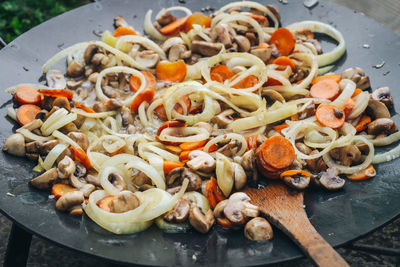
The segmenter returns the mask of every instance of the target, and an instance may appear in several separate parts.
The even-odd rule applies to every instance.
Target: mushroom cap
[[[58,175],[57,172],[57,168],[51,168],[42,174],[31,180],[30,183],[33,186],[39,189],[50,189],[57,179]]]
[[[162,44],[161,48],[166,52],[168,52],[168,51],[172,46],[179,45],[179,44],[183,45],[185,44],[181,37],[173,37],[168,39]]]
[[[159,62],[160,58],[159,54],[151,50],[145,50],[140,52],[136,55],[135,59],[139,65],[143,66],[145,68],[152,68]]]
[[[25,156],[25,139],[23,135],[19,133],[15,133],[15,134],[10,135],[4,142],[2,150],[8,153],[13,155],[22,157]]]
[[[49,70],[46,74],[46,79],[48,87],[56,89],[64,89],[66,86],[66,81],[64,76],[62,72],[58,70]]]
[[[127,211],[136,209],[140,204],[140,200],[138,198],[133,192],[126,190],[120,192],[116,195],[114,197],[110,203],[110,208],[111,212],[118,213],[122,213]]]
[[[349,166],[353,163],[358,163],[361,159],[361,153],[357,146],[356,146],[353,144],[349,144],[349,145],[342,147],[339,150],[339,158],[343,165],[348,166]]]
[[[396,124],[392,119],[388,118],[379,118],[369,123],[367,131],[369,135],[375,135],[384,134],[389,135],[397,131],[399,129],[398,128]]]
[[[193,207],[190,209],[189,220],[190,224],[198,231],[201,233],[207,233],[215,221],[212,210],[210,209],[205,213],[202,212],[200,208],[196,206],[197,207]]]
[[[234,181],[235,189],[238,191],[245,187],[247,181],[247,177],[245,172],[243,168],[240,164],[236,163],[232,163],[234,175]]]
[[[249,239],[249,240],[258,241],[264,241],[271,240],[273,237],[273,231],[271,226],[269,222],[265,219],[261,217],[257,217],[252,219],[245,225],[244,232],[245,237]]]
[[[224,214],[227,219],[234,224],[242,224],[246,223],[247,219],[251,217],[257,217],[259,213],[259,209],[257,206],[250,204],[250,197],[246,194],[242,192],[236,192],[229,197],[228,202],[224,210]]]
[[[374,119],[385,118],[391,118],[390,113],[386,105],[381,102],[381,101],[370,98],[368,103],[367,112],[371,114]]]
[[[239,47],[239,51],[242,52],[248,52],[250,49],[251,45],[249,40],[244,36],[240,35],[236,35],[234,38],[235,42],[237,43]]]
[[[164,215],[164,220],[168,221],[169,222],[176,222],[178,223],[183,222],[188,218],[190,211],[190,204],[188,200],[183,198],[181,198],[172,209]]]
[[[323,172],[319,180],[320,184],[325,188],[328,190],[337,190],[343,187],[345,183],[345,180],[337,176],[339,172],[338,169],[334,168],[329,168],[324,172]]]
[[[297,175],[293,177],[289,176],[285,176],[284,175],[283,180],[289,187],[300,190],[303,190],[309,186],[310,182],[310,177],[300,176],[302,175]]]
[[[207,172],[207,173],[211,172],[215,169],[216,163],[215,159],[212,156],[205,152],[200,150],[195,150],[191,152],[190,151],[189,156],[188,155],[189,160],[186,164],[188,167],[196,171],[200,171]]]
[[[285,101],[284,97],[278,92],[275,90],[267,89],[263,89],[262,92],[262,96],[265,96],[272,100],[273,102],[278,101],[284,103]]]
[[[377,100],[385,104],[388,108],[392,106],[393,101],[392,97],[390,93],[390,88],[388,87],[382,87],[377,89],[372,92],[371,97],[375,100]]]

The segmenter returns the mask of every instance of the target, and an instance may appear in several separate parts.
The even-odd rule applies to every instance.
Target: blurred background
[[[10,42],[21,34],[33,27],[55,16],[80,6],[95,1],[92,0],[0,0],[0,36],[6,43]],[[32,242],[27,266],[57,266],[61,267],[66,266],[70,267],[77,266],[92,266],[101,267],[110,266],[110,263],[84,255],[79,253],[55,246],[50,242],[34,236]],[[337,3],[364,14],[389,27],[395,32],[400,35],[400,0],[329,0]],[[366,252],[358,251],[348,247],[338,249],[338,252],[349,262],[351,266],[395,266],[400,267],[400,256],[388,256]],[[363,244],[400,249],[400,219],[397,219],[383,228],[378,230],[357,242],[359,244]],[[3,257],[6,249],[8,236],[11,226],[11,222],[0,214],[0,241],[0,262],[3,262]],[[311,262],[305,258],[294,262],[276,265],[280,267],[303,266],[312,266]],[[283,0],[266,0],[266,2],[279,6]],[[304,1],[302,0],[285,0],[288,1]]]

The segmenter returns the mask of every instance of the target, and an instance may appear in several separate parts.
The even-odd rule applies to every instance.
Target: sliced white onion
[[[343,88],[342,92],[331,104],[340,108],[344,108],[345,105],[347,100],[352,96],[356,88],[356,84],[352,81],[348,79],[344,79],[340,81],[339,85],[342,89]]]
[[[56,130],[51,134],[56,138],[57,138],[61,141],[65,143],[81,149],[82,149],[79,144],[66,135],[57,130]]]
[[[116,114],[116,111],[110,111],[94,113],[89,113],[84,111],[80,109],[75,109],[75,108],[71,110],[72,112],[85,117],[90,118],[105,118],[109,116],[112,116]]]
[[[170,142],[195,142],[204,140],[209,138],[209,133],[205,128],[195,127],[176,127],[172,128],[166,128],[161,132],[159,136],[160,140]],[[179,136],[174,135],[179,132]]]
[[[49,170],[57,159],[67,147],[65,144],[57,144],[54,148],[50,150],[43,163],[43,167],[45,170]]]
[[[116,44],[116,48],[119,49],[125,43],[136,43],[140,44],[148,49],[152,50],[160,55],[161,59],[166,59],[166,55],[164,51],[154,42],[146,37],[141,36],[137,35],[126,35],[118,38],[118,40]]]
[[[45,131],[51,126],[58,122],[69,113],[68,112],[66,109],[62,108],[55,111],[55,112],[48,117],[41,127],[41,131],[44,135],[44,131]],[[48,133],[47,135],[49,135]]]
[[[151,19],[152,13],[152,9],[148,10],[145,16],[144,23],[144,30],[148,35],[157,40],[161,41],[165,41],[167,38],[167,36],[162,35],[154,26]]]
[[[11,107],[8,107],[7,110],[7,115],[12,119],[16,121],[17,121],[17,118],[15,109]]]
[[[330,64],[334,62],[340,58],[344,54],[346,50],[346,46],[345,41],[341,33],[336,29],[330,25],[317,21],[301,21],[303,22],[298,22],[285,27],[292,31],[312,30],[311,31],[325,34],[336,40],[340,44],[331,51],[317,56],[319,66],[325,66]]]
[[[77,119],[77,114],[73,113],[67,114],[69,115],[64,116],[59,120],[50,125],[46,128],[41,128],[43,134],[45,135],[49,135],[53,133],[54,131],[59,129],[71,122],[72,122]],[[47,121],[46,119],[45,124]]]
[[[365,91],[366,92],[362,92],[354,98],[355,102],[355,106],[347,117],[347,119],[354,119],[358,117],[364,112],[367,107],[369,102],[370,95],[369,93]]]
[[[16,130],[17,133],[21,133],[25,138],[28,141],[36,141],[45,142],[50,140],[53,139],[53,138],[49,136],[47,137],[40,136],[35,134],[28,130],[23,128],[20,128]]]
[[[111,135],[105,135],[107,136],[102,136],[100,139],[105,150],[109,153],[114,153],[123,148],[126,144],[126,142],[122,139],[119,137]]]
[[[383,138],[371,140],[372,144],[375,146],[384,146],[389,145],[400,140],[400,131],[397,132]]]

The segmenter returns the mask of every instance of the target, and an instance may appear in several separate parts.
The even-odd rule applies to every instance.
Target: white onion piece
[[[251,117],[241,118],[236,120],[230,124],[226,128],[231,129],[235,132],[243,131],[246,130],[262,126],[276,122],[287,118],[298,113],[298,109],[296,104],[292,103],[283,105],[282,107],[274,110],[269,110],[262,112],[259,114]]]
[[[239,14],[232,14],[234,15],[227,16],[221,20],[215,25],[212,25],[212,29],[213,28],[219,24],[229,24],[230,22],[239,21],[247,23],[251,25],[254,30],[257,34],[258,38],[258,44],[264,43],[264,32],[262,28],[258,22],[250,17],[245,15]]]
[[[102,136],[100,139],[105,150],[109,153],[114,153],[123,148],[126,144],[126,142],[119,137],[111,135],[106,135],[108,136]]]
[[[62,108],[55,111],[55,112],[48,117],[41,127],[41,132],[44,133],[44,131],[48,129],[49,127],[53,125],[59,121],[68,114],[68,111],[66,109]],[[48,133],[47,135],[49,135]]]
[[[172,112],[172,117],[178,119],[185,120],[185,121],[188,125],[192,125],[198,122],[206,122],[211,120],[215,115],[215,111],[212,98],[206,95],[204,97],[204,105],[203,110],[201,113],[193,115],[184,115],[180,114],[173,109]]]
[[[120,36],[116,44],[116,48],[119,49],[125,43],[136,43],[140,44],[148,49],[152,50],[160,55],[161,59],[166,59],[166,55],[164,51],[154,42],[146,37],[141,36],[137,35],[126,35],[124,36]]]
[[[122,134],[115,131],[114,131],[105,125],[102,121],[98,120],[98,122],[101,128],[106,132],[111,135],[113,135],[124,138],[130,136],[130,134]]]
[[[217,152],[216,155],[216,172],[217,182],[219,187],[225,196],[228,197],[231,192],[233,188],[234,182],[234,170],[232,164],[228,158],[222,154]]]
[[[102,153],[96,152],[92,152],[88,150],[87,153],[86,153],[89,159],[92,166],[96,171],[100,171],[101,167],[102,164],[107,161],[110,157]]]
[[[43,163],[43,167],[45,170],[49,170],[57,159],[67,147],[65,144],[57,144],[54,148],[50,150]]]
[[[81,149],[82,149],[79,144],[66,135],[57,130],[56,130],[52,133],[52,137],[53,136],[58,139],[65,143]]]
[[[148,10],[145,16],[144,23],[144,30],[148,35],[157,40],[161,41],[165,41],[167,38],[167,36],[162,35],[154,26],[151,19],[152,13],[152,9]]]
[[[205,128],[195,127],[173,127],[169,128],[166,128],[160,133],[159,137],[161,141],[174,142],[195,142],[204,140],[209,138],[209,133]],[[176,136],[177,133],[179,133],[179,136]]]
[[[397,132],[383,138],[371,140],[372,144],[375,146],[384,146],[389,145],[400,140],[400,131]]]
[[[374,156],[373,160],[372,161],[373,164],[378,164],[390,161],[400,157],[400,145],[397,145],[396,147],[384,153],[379,154]]]
[[[352,81],[348,79],[344,79],[340,81],[339,85],[342,89],[343,88],[342,92],[331,104],[340,108],[344,108],[345,105],[347,100],[352,96],[356,88],[356,84]]]
[[[64,116],[59,120],[50,125],[49,126],[49,127],[42,130],[44,128],[41,128],[43,134],[45,135],[49,135],[53,133],[54,131],[59,129],[71,122],[72,122],[77,119],[77,114],[73,113],[71,113],[65,116]],[[47,120],[46,121],[47,123]]]
[[[147,109],[146,114],[148,121],[150,124],[154,124],[154,118],[153,114],[155,109],[163,104],[163,102],[162,98],[159,98],[152,101]]]
[[[316,56],[312,54],[300,53],[296,53],[291,56],[291,58],[294,58],[299,59],[303,62],[311,67],[309,74],[301,83],[297,85],[292,86],[296,88],[300,88],[304,89],[308,87],[317,74],[318,70],[318,61]]]
[[[210,208],[210,206],[207,198],[203,194],[196,191],[189,191],[191,192],[187,192],[181,197],[183,198],[193,202],[194,199],[194,204],[200,208],[205,214]]]
[[[157,14],[155,18],[156,20],[160,18],[165,12],[170,11],[182,11],[184,12],[186,16],[192,15],[192,11],[189,9],[185,7],[181,6],[171,6],[173,7],[165,8],[161,9]]]
[[[28,130],[23,128],[20,128],[16,130],[17,133],[21,133],[25,138],[28,141],[37,141],[44,142],[48,141],[52,139],[53,138],[49,136],[47,137],[40,136],[35,134]]]
[[[319,66],[325,66],[330,64],[334,62],[340,58],[344,54],[346,50],[346,46],[345,41],[342,35],[338,30],[331,26],[331,25],[316,21],[301,21],[303,22],[298,22],[285,27],[290,30],[293,31],[311,30],[311,31],[325,34],[331,37],[336,40],[340,44],[331,51],[317,56]]]
[[[11,107],[8,107],[7,110],[7,115],[12,119],[16,121],[17,121],[17,118],[15,109]]]
[[[223,11],[228,10],[233,7],[248,7],[256,9],[263,12],[264,13],[269,16],[274,23],[274,27],[275,29],[278,28],[279,22],[276,16],[265,6],[259,3],[251,1],[240,1],[236,2],[230,3],[220,8],[217,12],[217,14],[220,13],[225,12]]]
[[[80,109],[75,109],[75,108],[71,110],[72,112],[85,117],[90,118],[105,118],[109,116],[112,116],[116,114],[116,111],[110,111],[94,113],[89,113],[84,111]]]
[[[251,60],[239,57],[234,57],[232,58],[231,58],[225,62],[226,66],[230,69],[232,69],[237,66],[241,66],[248,67],[254,65],[254,64]]]
[[[122,191],[122,188],[118,188],[113,185],[109,180],[109,178],[110,174],[115,173],[123,177],[124,174],[123,174],[119,168],[111,167],[112,166],[108,166],[104,168],[99,172],[99,174],[101,185],[106,192],[111,195],[115,195]]]
[[[42,67],[42,71],[45,73],[57,62],[61,59],[67,56],[76,52],[76,51],[85,49],[91,44],[102,47],[103,48],[107,51],[113,54],[117,57],[124,61],[129,65],[137,68],[142,69],[136,62],[136,61],[126,54],[110,46],[103,42],[99,41],[88,41],[90,42],[86,42],[78,43],[60,51],[46,62]]]
[[[236,140],[239,142],[240,146],[240,150],[237,151],[236,155],[240,156],[244,154],[246,152],[247,148],[247,143],[245,139],[241,134],[233,133],[227,133],[229,134],[220,135],[214,138],[207,142],[203,150],[204,151],[208,153],[209,149],[211,146],[220,142],[228,142],[231,140]]]
[[[337,164],[334,161],[329,154],[330,153],[327,153],[323,155],[323,159],[327,165],[329,167],[333,167],[337,168],[340,172],[340,173],[349,174],[357,173],[366,168],[370,165],[374,158],[374,147],[371,142],[362,136],[358,135],[353,137],[352,142],[359,142],[367,144],[369,148],[369,152],[363,163],[355,166],[349,167]]]
[[[362,92],[354,98],[355,102],[355,106],[347,117],[346,119],[351,120],[349,119],[354,119],[358,117],[364,112],[367,107],[369,102],[370,95],[369,93],[365,91],[366,92]]]
[[[322,75],[327,73],[331,71],[335,66],[336,65],[328,65],[330,66],[323,67],[318,69],[318,75]]]
[[[331,128],[318,126],[318,125],[314,123],[309,122],[307,123],[299,123],[290,128],[290,129],[287,133],[286,137],[292,144],[295,150],[297,156],[301,159],[313,159],[318,158],[325,154],[329,152],[333,146],[337,137],[337,132]],[[317,130],[326,134],[330,137],[331,141],[323,150],[318,153],[311,155],[309,155],[305,154],[298,150],[296,146],[295,147],[296,138],[298,134],[307,129],[317,129]]]
[[[106,74],[111,73],[119,73],[121,72],[126,73],[137,76],[140,80],[141,85],[137,92],[133,95],[123,100],[124,105],[130,105],[132,101],[135,97],[137,95],[146,88],[147,84],[147,82],[143,74],[139,71],[135,69],[127,67],[121,66],[115,66],[117,67],[113,67],[107,68],[100,72],[97,79],[95,88],[97,97],[101,100],[108,100],[109,98],[104,94],[101,86],[102,80],[102,79]]]
[[[163,168],[164,162],[163,158],[158,155],[153,153],[145,152],[145,155],[147,159],[151,166],[153,166],[159,174],[163,179],[165,182],[164,170],[164,166]],[[179,157],[178,160],[176,161],[179,161]]]
[[[164,159],[170,161],[179,161],[179,156],[176,155],[169,152],[165,150],[160,148],[153,145],[147,145],[146,148],[151,151],[160,156]]]
[[[138,110],[138,114],[140,121],[140,122],[143,126],[144,127],[148,127],[149,125],[148,119],[146,113],[146,106],[148,106],[148,102],[147,101],[143,101],[139,106]]]

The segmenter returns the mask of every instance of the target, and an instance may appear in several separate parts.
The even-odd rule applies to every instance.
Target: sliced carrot
[[[90,161],[88,157],[85,152],[85,151],[78,147],[71,146],[70,149],[74,156],[76,160],[80,162],[84,165],[87,170],[88,168],[88,170],[92,168]]]
[[[259,149],[261,150],[261,155],[264,161],[273,168],[278,169],[283,169],[289,167],[293,162],[295,158],[295,151],[290,141],[283,137],[279,136],[274,136],[269,138],[263,142]]]
[[[348,98],[350,99],[347,99],[345,103],[344,110],[345,116],[348,116],[351,112],[355,106],[355,102],[352,98]]]
[[[172,121],[167,121],[162,124],[161,125],[158,130],[157,133],[157,137],[165,128],[176,127],[183,127],[185,126],[185,122],[182,120],[170,120]]]
[[[224,80],[220,74],[216,73],[210,73],[210,76],[211,80],[216,81],[220,83],[223,83],[224,81]],[[203,85],[205,83],[204,81]]]
[[[163,27],[159,30],[162,34],[167,35],[175,34],[176,33],[183,29],[185,25],[187,20],[188,20],[189,16],[185,16],[185,17],[180,18],[169,24]]]
[[[304,30],[298,31],[296,32],[303,35],[304,35],[309,39],[314,39],[314,35],[313,32],[307,29]]]
[[[40,103],[42,100],[42,96],[36,89],[29,87],[19,87],[16,91],[14,95],[16,101],[20,104],[34,104],[32,105],[40,104]]]
[[[189,17],[186,22],[184,27],[185,31],[185,32],[189,32],[192,28],[193,30],[193,25],[196,24],[201,26],[205,28],[210,28],[211,26],[211,18],[208,16],[204,15],[204,14],[199,12],[195,12],[190,16]]]
[[[142,91],[136,94],[134,99],[132,101],[130,107],[131,112],[133,112],[137,111],[139,107],[144,101],[149,102],[152,100],[155,94],[154,90],[153,88],[147,87]]]
[[[191,115],[201,113],[203,109],[203,106],[201,105],[191,105],[190,109],[189,110],[189,114],[193,114]]]
[[[271,36],[270,41],[271,44],[275,44],[275,45],[282,56],[288,56],[293,50],[295,46],[295,38],[291,32],[288,29],[284,28],[277,28],[279,29],[275,30]]]
[[[266,81],[263,86],[271,86],[282,85],[282,83],[278,80],[271,77],[268,77],[267,83]]]
[[[290,126],[286,123],[282,123],[284,124],[278,125],[273,127],[275,131],[279,132],[282,136],[282,130],[289,127]]]
[[[320,76],[314,78],[311,83],[313,85],[319,82],[320,81],[328,79],[329,80],[333,80],[337,83],[339,83],[341,80],[341,75],[339,74],[330,73]]]
[[[75,188],[65,184],[54,184],[52,187],[51,193],[58,199],[59,198],[65,194],[69,192],[77,191],[76,190]]]
[[[363,170],[358,173],[353,174],[349,175],[347,175],[347,177],[349,180],[356,181],[365,180],[374,177],[376,174],[376,172],[373,166],[374,165],[370,165],[365,169]]]
[[[78,102],[75,102],[74,104],[76,108],[82,109],[83,110],[88,113],[97,113],[94,110]]]
[[[277,58],[271,63],[282,66],[290,66],[293,72],[295,69],[295,65],[294,63],[289,57],[285,56],[281,56]]]
[[[210,72],[211,78],[212,79],[214,80],[212,75],[214,75],[214,78],[217,74],[218,75],[222,78],[222,82],[231,78],[234,76],[233,72],[225,65],[219,64],[221,65],[217,65],[213,67],[212,67]]]
[[[343,109],[340,108],[326,103],[321,103],[318,107],[315,114],[318,121],[318,122],[324,126],[331,127],[329,128],[336,129],[342,127],[345,121],[345,115]]]
[[[232,228],[235,226],[226,218],[217,218],[217,223],[223,227],[228,228]]]
[[[363,131],[363,130],[367,129],[368,126],[371,121],[371,117],[370,117],[366,115],[365,115],[363,116],[362,116],[360,120],[356,126],[355,127],[356,131],[359,132]]]
[[[329,79],[323,79],[313,85],[312,86],[310,90],[310,96],[314,98],[320,98],[324,99],[333,100],[340,95],[340,89],[339,85],[336,81]]]
[[[126,35],[137,35],[137,34],[132,28],[126,27],[120,27],[116,28],[113,34],[113,37],[118,37]]]
[[[245,138],[247,143],[247,150],[256,149],[257,147],[257,135],[255,136],[250,136]]]
[[[236,83],[232,86],[232,88],[241,89],[250,88],[254,86],[258,83],[258,79],[257,77],[253,75],[249,75],[240,81]]]
[[[361,89],[356,88],[352,96],[352,98],[353,98],[359,95],[362,91]]]
[[[73,92],[70,91],[65,89],[39,89],[39,92],[46,96],[53,97],[65,97],[69,99],[69,100],[73,99]]]
[[[218,203],[226,198],[221,191],[218,186],[216,179],[213,177],[211,177],[209,181],[207,181],[205,186],[206,188],[206,197],[208,200],[211,208],[214,209],[215,207]]]
[[[19,107],[16,113],[16,116],[18,121],[21,125],[25,125],[33,121],[38,113],[41,111],[41,108],[35,105],[30,104],[26,104]]]
[[[218,148],[216,145],[217,144],[213,144],[209,147],[208,152],[209,153],[216,151]]]
[[[163,166],[164,173],[166,174],[170,173],[173,169],[181,167],[185,166],[184,165],[184,163],[175,161],[164,161]]]
[[[170,152],[174,154],[175,154],[179,155],[182,151],[182,149],[178,146],[165,145],[165,148]]]
[[[272,179],[278,179],[280,175],[280,173],[286,170],[287,169],[281,169],[283,170],[276,169],[267,164],[263,158],[261,149],[258,149],[256,152],[256,159],[257,167],[259,171],[264,177]]]
[[[110,157],[117,155],[121,153],[125,150],[125,146],[111,153],[108,153]]]
[[[110,205],[110,204],[114,197],[112,196],[108,196],[102,199],[97,202],[97,206],[103,210],[109,212],[111,212]]]
[[[185,63],[182,59],[178,61],[174,62],[160,62],[156,67],[156,75],[158,79],[159,80],[163,81],[176,82],[182,82],[186,76],[187,68]]]
[[[157,84],[156,79],[153,74],[147,71],[141,71],[141,73],[145,76],[146,82],[147,82],[146,87],[149,87],[155,89]],[[141,85],[141,80],[136,75],[132,75],[129,82],[130,90],[134,92],[137,92],[139,89]]]
[[[179,146],[183,151],[190,150],[194,150],[204,146],[207,141],[208,140],[201,140],[203,141],[191,142],[187,142],[183,143]]]
[[[286,176],[290,176],[290,177],[298,175],[300,176],[307,177],[311,177],[311,175],[308,171],[300,170],[287,170],[289,171],[285,171],[280,174],[280,178],[282,178]]]
[[[265,22],[267,19],[266,17],[262,15],[252,14],[245,14],[248,16],[257,21],[261,22]]]

